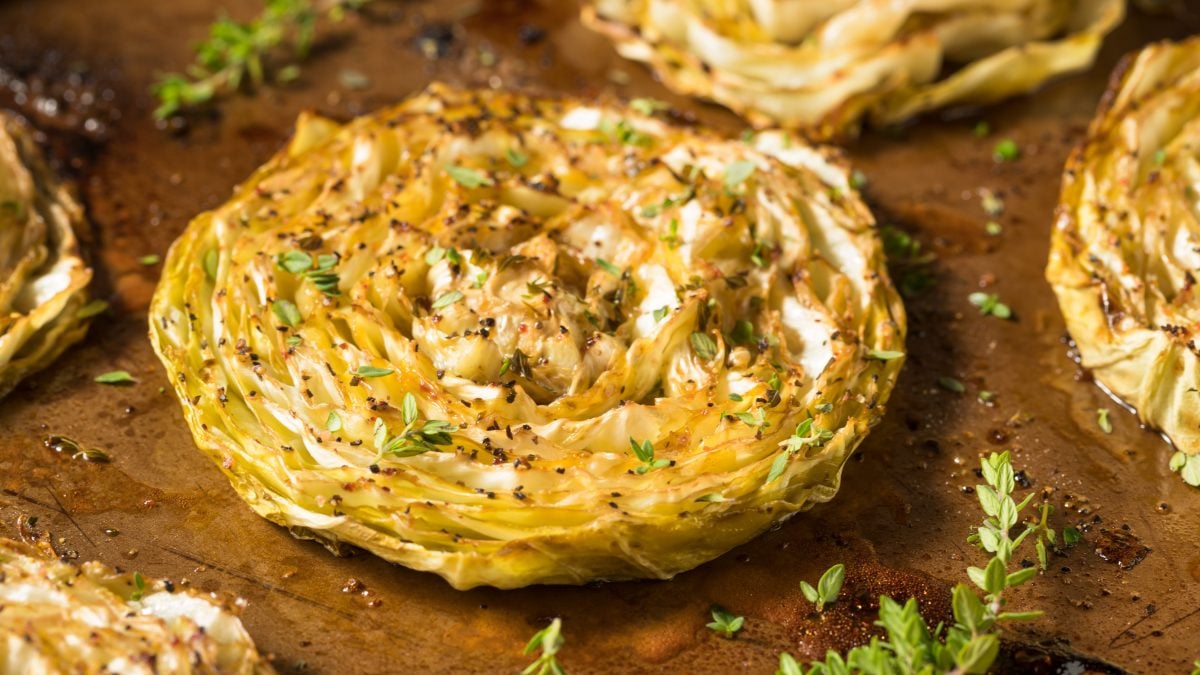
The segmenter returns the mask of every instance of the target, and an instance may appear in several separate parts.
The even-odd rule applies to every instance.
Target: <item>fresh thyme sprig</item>
[[[555,618],[550,624],[535,634],[526,646],[523,653],[527,655],[531,654],[536,650],[540,649],[540,655],[522,671],[522,675],[565,675],[562,667],[558,664],[556,656],[564,641],[561,631],[561,618]]]
[[[294,275],[301,276],[312,280],[317,289],[329,296],[339,295],[338,284],[340,280],[339,275],[332,270],[338,263],[340,259],[337,254],[321,254],[315,257],[303,251],[294,250],[276,255],[276,263],[278,267]]]
[[[838,563],[829,568],[819,579],[816,588],[805,581],[801,581],[800,587],[807,600],[814,603],[817,611],[822,612],[826,604],[831,604],[836,601],[844,582],[845,572],[844,564]]]
[[[987,518],[968,539],[992,555],[986,567],[968,567],[968,577],[983,593],[982,597],[968,585],[959,583],[952,592],[953,625],[931,628],[920,614],[914,598],[902,604],[886,596],[880,597],[879,624],[888,633],[885,639],[873,638],[870,643],[852,649],[844,656],[830,651],[824,661],[814,662],[806,670],[789,654],[781,653],[777,675],[840,675],[854,673],[889,675],[896,673],[951,673],[955,675],[988,672],[999,651],[999,624],[1008,621],[1031,620],[1042,615],[1035,611],[1015,612],[1005,611],[1008,591],[1028,581],[1046,566],[1046,544],[1055,544],[1057,533],[1046,524],[1052,508],[1047,504],[1040,505],[1036,519],[1022,523],[1021,513],[1033,502],[1033,493],[1018,503],[1014,500],[1015,476],[1009,453],[992,454],[980,462],[986,485],[979,485],[976,492]],[[1016,550],[1032,537],[1040,565],[1008,571]]]
[[[218,96],[235,92],[244,85],[259,86],[268,78],[267,59],[280,47],[286,45],[292,51],[292,59],[269,74],[276,82],[293,80],[299,73],[298,62],[307,56],[315,35],[318,20],[323,17],[339,22],[348,11],[358,10],[372,0],[266,0],[263,13],[248,22],[239,22],[227,16],[221,16],[210,27],[208,39],[196,46],[196,61],[183,73],[166,73],[152,86],[152,92],[160,102],[153,115],[158,119],[166,119],[188,108],[208,102]]]
[[[745,621],[744,617],[735,615],[720,606],[714,606],[711,610],[712,621],[705,626],[716,632],[722,634],[726,639],[731,639],[743,628]]]
[[[640,443],[632,437],[630,437],[630,444],[635,455],[642,464],[635,469],[636,474],[644,474],[652,470],[663,468],[671,465],[671,460],[663,458],[656,459],[652,442],[648,439]]]
[[[808,418],[798,424],[792,436],[778,444],[786,449],[777,456],[770,469],[766,482],[771,483],[782,475],[792,455],[809,447],[820,447],[833,438],[834,432],[814,426],[813,418]]]
[[[451,432],[458,430],[456,426],[444,420],[426,420],[417,426],[419,412],[415,396],[409,391],[404,397],[402,407],[402,419],[406,427],[398,434],[390,437],[386,424],[380,419],[376,419],[375,434],[375,443],[381,452],[401,457],[409,457],[436,450],[436,446],[452,444]]]

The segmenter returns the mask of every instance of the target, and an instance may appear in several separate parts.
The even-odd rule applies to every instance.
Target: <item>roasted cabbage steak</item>
[[[1177,448],[1168,465],[1190,484],[1200,486],[1200,355],[1196,342],[1200,327],[1200,298],[1195,274],[1200,267],[1200,218],[1196,209],[1200,184],[1197,150],[1200,145],[1200,38],[1182,42],[1153,44],[1121,64],[1082,145],[1070,157],[1065,173],[1047,273],[1084,366],[1092,371],[1097,382],[1136,409],[1143,423],[1163,431]]]
[[[1091,64],[1103,37],[1124,18],[1125,0],[588,0],[583,7],[585,23],[611,38],[622,56],[649,64],[673,90],[718,101],[759,126],[786,125],[817,139],[853,136],[865,117],[878,125],[895,124],[927,111],[956,104],[985,104],[1034,89],[1053,76],[1084,69]]]
[[[42,151],[26,124],[12,115],[0,113],[0,397],[8,393],[23,378],[45,367],[86,333],[86,289],[93,272],[82,258],[75,228],[83,227],[83,211],[68,189],[54,176],[42,157]]]
[[[0,674],[119,673],[131,675],[211,673],[246,675],[275,672],[258,653],[233,607],[197,591],[176,589],[166,582],[118,572],[96,561],[79,566],[59,561],[47,544],[31,545],[0,538]]]
[[[748,144],[670,122],[672,115],[645,101],[624,105],[434,87],[401,103],[343,125],[313,116],[301,117],[291,144],[244,183],[227,203],[196,218],[172,247],[150,313],[152,339],[180,399],[195,439],[259,515],[330,545],[351,544],[415,569],[434,571],[461,588],[670,576],[709,560],[837,491],[844,462],[881,414],[903,359],[904,313],[890,281],[872,215],[852,188],[837,152],[768,132]]]

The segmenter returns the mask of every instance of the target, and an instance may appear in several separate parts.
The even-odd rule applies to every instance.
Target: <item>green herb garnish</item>
[[[451,290],[438,297],[431,305],[431,309],[436,310],[442,309],[461,301],[465,296],[461,291],[455,290]]]
[[[1008,452],[991,455],[981,460],[982,473],[987,484],[978,486],[976,493],[986,516],[984,523],[967,539],[992,556],[985,568],[971,567],[966,571],[973,584],[983,591],[982,597],[968,585],[959,583],[952,592],[953,625],[931,628],[921,616],[915,599],[910,599],[902,605],[887,596],[880,597],[879,624],[887,634],[886,639],[873,638],[868,644],[853,648],[843,656],[831,650],[823,661],[810,664],[806,670],[788,653],[781,654],[777,673],[796,675],[807,673],[826,675],[857,673],[987,673],[998,655],[1000,642],[999,625],[1007,622],[1037,619],[1042,613],[1034,611],[1015,612],[1005,611],[1009,590],[1027,582],[1046,568],[1046,544],[1055,542],[1056,534],[1046,523],[1052,507],[1044,503],[1037,507],[1041,517],[1024,523],[1021,514],[1036,495],[1030,494],[1018,504],[1014,499],[1015,475]],[[1039,564],[1009,572],[1020,545],[1033,539]]]
[[[792,436],[779,444],[785,450],[778,454],[771,467],[765,482],[771,483],[782,475],[792,455],[809,447],[820,447],[833,438],[834,432],[816,427],[812,418],[808,418],[798,424]]]
[[[302,317],[298,309],[295,304],[287,300],[276,300],[271,303],[271,308],[276,317],[286,326],[294,328],[302,321]]]
[[[1016,142],[1011,139],[1003,139],[995,145],[993,157],[998,162],[1009,162],[1014,161],[1020,157],[1021,152]]]
[[[1012,318],[1012,312],[1009,306],[1000,301],[997,294],[991,294],[980,292],[974,292],[969,295],[968,299],[971,304],[979,308],[981,314],[993,316],[997,318],[1006,320]]]
[[[391,436],[386,425],[381,418],[375,420],[374,443],[381,452],[400,457],[409,457],[436,450],[437,446],[452,444],[451,433],[458,428],[445,420],[427,420],[418,426],[419,409],[415,396],[411,391],[404,395],[402,406],[402,419],[405,425],[399,434]]]
[[[629,102],[631,108],[640,114],[647,116],[651,116],[659,111],[669,109],[669,104],[655,99],[647,98],[636,98]]]
[[[76,317],[80,319],[90,318],[106,311],[109,307],[109,303],[101,299],[93,299],[77,311]]]
[[[689,340],[693,349],[700,358],[706,361],[711,361],[716,357],[718,348],[716,343],[708,334],[700,332],[693,332],[690,336]]]
[[[713,621],[707,624],[707,627],[716,632],[724,635],[725,638],[732,639],[736,633],[742,630],[745,621],[743,616],[736,616],[719,606],[713,606],[711,609],[711,614]]]
[[[630,436],[630,443],[636,457],[643,464],[635,469],[635,473],[644,474],[652,470],[663,468],[671,465],[671,461],[665,458],[655,459],[655,451],[650,440],[646,440],[640,443]]]
[[[493,181],[484,174],[476,170],[470,168],[454,165],[447,165],[445,169],[452,179],[464,187],[471,189],[493,185]]]
[[[133,575],[133,585],[134,589],[129,598],[134,601],[140,601],[144,594],[146,587],[144,578],[139,571],[135,571]]]
[[[505,152],[506,159],[511,166],[518,169],[524,167],[528,161],[528,156],[519,151],[514,148],[508,148]]]
[[[618,267],[602,258],[597,258],[596,261],[597,265],[610,274],[619,277],[622,275],[622,270]]]
[[[219,264],[219,255],[217,249],[209,249],[205,254],[202,261],[202,265],[206,275],[211,280],[216,280]]]
[[[539,657],[524,669],[521,675],[564,675],[564,671],[557,661],[556,656],[564,643],[564,639],[561,633],[561,619],[555,618],[549,625],[536,633],[527,644],[523,653],[529,655],[540,649]]]
[[[279,67],[273,74],[273,79],[282,82],[293,80],[300,74],[297,62],[307,56],[315,34],[318,19],[323,16],[338,22],[348,10],[358,10],[371,0],[267,0],[263,12],[253,20],[242,23],[223,15],[210,26],[208,39],[196,47],[196,61],[187,70],[187,74],[169,73],[159,77],[151,91],[160,102],[153,115],[158,119],[165,119],[188,108],[208,102],[218,96],[236,92],[245,85],[259,86],[271,76],[266,67],[283,45],[290,48],[294,60]]]
[[[1186,483],[1195,487],[1200,487],[1200,455],[1188,455],[1180,451],[1176,451],[1171,457],[1169,461],[1169,467],[1171,471],[1178,472]]]
[[[941,388],[954,393],[964,393],[966,389],[962,382],[952,377],[946,376],[942,376],[937,379],[937,383]]]
[[[857,191],[862,191],[868,184],[868,179],[864,173],[857,169],[853,169],[849,178],[849,183],[850,187]]]
[[[723,178],[724,187],[729,191],[733,191],[753,174],[757,167],[755,163],[751,160],[737,160],[725,167]]]
[[[95,377],[94,380],[97,383],[111,385],[120,385],[136,383],[136,379],[127,371],[123,370],[117,370],[104,373]]]
[[[319,291],[327,295],[334,296],[339,294],[338,285],[340,281],[338,274],[332,271],[339,261],[339,257],[335,254],[322,254],[315,257],[304,251],[294,250],[278,254],[275,259],[278,267],[292,274],[304,277],[312,281]]]
[[[817,611],[822,612],[825,605],[835,602],[841,590],[845,575],[845,564],[838,563],[829,568],[820,578],[816,588],[804,581],[799,582],[803,594],[810,602],[814,603]]]

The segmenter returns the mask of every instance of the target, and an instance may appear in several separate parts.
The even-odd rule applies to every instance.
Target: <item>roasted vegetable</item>
[[[96,561],[77,566],[58,561],[51,551],[0,538],[0,673],[150,674],[223,673],[233,674],[270,673],[274,671],[256,650],[232,607],[224,606],[211,597],[193,591],[172,589],[166,582],[144,578],[139,574],[122,574]]]
[[[21,379],[46,366],[85,334],[88,321],[80,315],[87,301],[86,291],[92,272],[81,257],[74,229],[82,224],[82,210],[66,188],[56,179],[45,163],[29,129],[21,121],[7,114],[0,114],[0,396],[7,394]]]
[[[647,63],[677,92],[713,99],[746,117],[754,126],[791,126],[818,140],[855,134],[864,116],[879,125],[898,123],[926,111],[954,104],[985,104],[1034,89],[1054,75],[1088,68],[1103,37],[1124,18],[1125,0],[813,0],[588,0],[583,8],[586,23],[614,40],[622,56]]]
[[[1066,168],[1047,273],[1084,365],[1107,390],[1131,404],[1145,423],[1166,433],[1179,451],[1170,463],[1191,484],[1200,486],[1200,377],[1195,334],[1200,327],[1200,305],[1194,273],[1200,265],[1200,223],[1194,209],[1200,184],[1195,149],[1200,140],[1200,38],[1183,42],[1153,44],[1122,65],[1083,143],[1072,155]]]
[[[314,116],[302,117],[290,146],[252,176],[224,206],[196,218],[173,246],[150,311],[151,333],[197,442],[257,512],[301,536],[358,546],[412,568],[437,572],[459,588],[673,576],[744,542],[776,522],[835,495],[844,461],[880,416],[903,359],[904,311],[888,279],[873,218],[852,188],[836,153],[763,133],[750,145],[669,123],[664,113],[643,100],[632,107],[435,88],[344,126]]]

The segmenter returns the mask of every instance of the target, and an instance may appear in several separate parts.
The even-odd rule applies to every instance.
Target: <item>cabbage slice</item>
[[[1196,275],[1200,265],[1200,162],[1196,151],[1200,140],[1200,38],[1182,42],[1153,44],[1122,63],[1083,144],[1070,157],[1064,178],[1047,273],[1084,366],[1092,370],[1098,383],[1136,409],[1142,422],[1167,434],[1178,450],[1170,463],[1190,484],[1200,486],[1200,361],[1195,337],[1200,328],[1200,301],[1196,294]]]
[[[87,302],[86,288],[93,273],[82,257],[74,229],[84,227],[83,212],[69,190],[57,180],[44,161],[30,129],[16,117],[0,113],[0,397],[10,392],[21,379],[47,366],[68,347],[83,337],[87,329],[86,317],[79,316]]]
[[[843,463],[882,413],[903,359],[870,358],[872,351],[903,351],[905,314],[888,277],[873,218],[852,188],[837,152],[762,133],[752,146],[618,105],[438,87],[343,126],[311,116],[301,117],[292,144],[253,175],[225,205],[196,218],[173,246],[150,312],[151,335],[197,441],[256,512],[302,536],[361,547],[397,563],[438,573],[460,588],[671,576],[725,552],[792,514],[835,495]],[[782,447],[806,423],[814,440]]]
[[[0,661],[0,673],[110,673],[153,674],[223,673],[245,675],[274,672],[268,662],[259,655],[237,616],[237,608],[191,590],[176,590],[166,582],[120,572],[94,560],[79,566],[59,561],[46,543],[38,547],[0,538]]]
[[[956,104],[985,104],[1033,90],[1051,77],[1089,67],[1104,36],[1123,20],[1126,0],[673,0],[590,0],[584,4],[584,21],[611,38],[622,56],[649,64],[673,90],[718,101],[760,127],[779,126],[801,129],[809,138],[824,139],[855,135],[864,117],[879,125],[895,124],[928,111]]]

